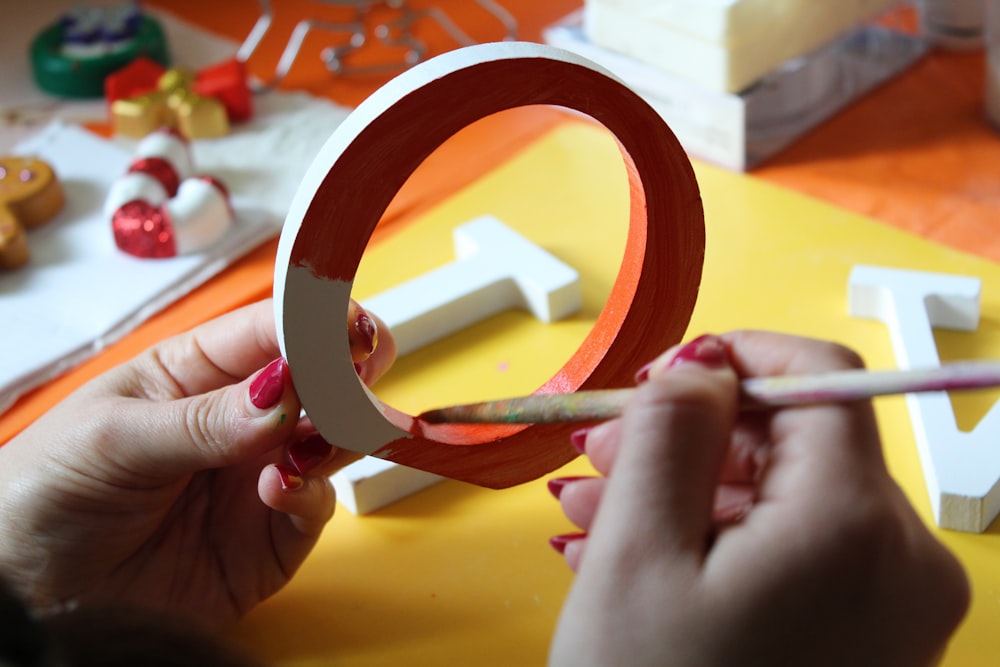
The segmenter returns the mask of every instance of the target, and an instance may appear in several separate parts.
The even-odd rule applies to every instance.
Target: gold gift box
[[[194,76],[189,72],[181,69],[171,69],[164,73],[158,81],[156,91],[131,98],[115,100],[111,106],[111,116],[115,132],[128,137],[139,138],[165,126],[176,128],[181,134],[190,140],[223,136],[228,133],[229,123],[224,105],[218,100],[195,93],[193,89]]]

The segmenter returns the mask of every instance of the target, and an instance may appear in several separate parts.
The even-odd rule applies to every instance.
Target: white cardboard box
[[[584,32],[593,43],[639,60],[715,92],[739,92],[786,61],[818,49],[854,26],[895,4],[896,0],[588,0],[584,3]]]
[[[817,51],[784,63],[739,94],[712,90],[623,54],[595,44],[583,32],[581,12],[577,11],[546,29],[543,35],[547,43],[579,54],[603,66],[646,99],[666,121],[689,154],[736,171],[749,169],[776,153],[856,99],[911,65],[926,52],[926,44],[917,37],[876,25],[862,24]]]

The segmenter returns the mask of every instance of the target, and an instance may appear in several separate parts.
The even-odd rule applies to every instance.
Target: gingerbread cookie
[[[0,157],[0,270],[18,268],[27,263],[30,255],[25,230],[42,224],[52,219],[64,205],[64,193],[50,164],[36,158],[26,157]]]

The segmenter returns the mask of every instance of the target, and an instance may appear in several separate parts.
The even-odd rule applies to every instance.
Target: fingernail
[[[318,433],[314,433],[288,447],[288,455],[292,464],[299,474],[306,474],[329,457],[334,448]]]
[[[304,481],[302,477],[297,474],[288,466],[281,464],[276,464],[275,468],[278,472],[282,489],[286,491],[293,491],[303,487]]]
[[[636,372],[634,376],[634,380],[635,384],[640,384],[644,382],[648,379],[649,372],[654,362],[649,362],[644,365]]]
[[[552,548],[560,554],[564,554],[566,548],[569,543],[583,539],[588,536],[586,533],[568,533],[570,534],[557,535],[550,538],[549,543]]]
[[[274,406],[280,401],[284,388],[287,372],[287,364],[284,358],[279,357],[268,365],[251,383],[249,392],[252,404],[259,409],[268,409]]]
[[[372,318],[363,310],[359,308],[358,309],[354,324],[354,332],[356,335],[352,337],[352,345],[355,343],[359,346],[365,355],[371,355],[376,349],[378,342],[378,335],[377,326]]]
[[[681,364],[694,362],[707,366],[718,367],[729,361],[725,346],[718,336],[707,334],[699,337],[685,344],[678,349],[669,364],[671,368]]]
[[[586,445],[586,441],[590,428],[583,428],[572,432],[570,436],[570,441],[573,447],[581,454],[585,454]]]
[[[569,484],[576,481],[587,479],[587,476],[567,476],[549,479],[547,483],[547,488],[554,498],[559,499],[564,488]]]

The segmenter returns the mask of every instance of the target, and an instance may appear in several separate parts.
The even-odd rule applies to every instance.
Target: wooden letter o
[[[486,487],[503,488],[538,478],[571,460],[577,454],[568,441],[573,425],[429,425],[380,402],[357,377],[350,356],[345,322],[353,281],[371,235],[392,198],[418,165],[445,140],[476,120],[506,109],[529,105],[556,105],[586,114],[607,128],[619,142],[630,181],[630,221],[623,262],[607,303],[589,336],[558,373],[537,391],[546,393],[631,385],[635,369],[682,339],[695,304],[704,260],[705,231],[701,199],[691,164],[668,126],[644,100],[598,66],[569,52],[535,43],[505,42],[465,47],[433,58],[399,75],[368,98],[330,136],[307,171],[291,205],[278,245],[274,290],[275,311],[280,343],[305,411],[326,440],[340,447]]]

